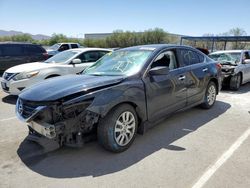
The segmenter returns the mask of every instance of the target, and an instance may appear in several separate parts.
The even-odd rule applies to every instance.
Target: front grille
[[[4,79],[9,81],[10,79],[14,77],[17,73],[9,73],[5,72],[3,76]]]

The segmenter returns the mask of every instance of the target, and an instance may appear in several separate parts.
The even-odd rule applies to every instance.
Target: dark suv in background
[[[48,55],[46,51],[42,46],[34,44],[24,43],[4,42],[5,43],[0,43],[0,73],[5,71],[5,70],[9,68],[17,65],[31,62],[42,61],[46,60],[48,57]]]

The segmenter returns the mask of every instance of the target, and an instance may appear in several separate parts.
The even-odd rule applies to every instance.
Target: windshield
[[[48,63],[63,63],[67,61],[77,54],[78,54],[78,52],[70,51],[65,51],[61,52],[48,59],[45,61],[43,62]]]
[[[59,44],[55,44],[50,47],[48,48],[52,50],[56,50],[61,46]]]
[[[209,57],[216,61],[218,61],[223,64],[224,63],[239,63],[240,61],[241,53],[239,52],[224,52],[226,53],[222,53],[210,54]]]
[[[84,71],[84,74],[97,75],[131,75],[138,72],[142,67],[149,56],[152,52],[153,51],[147,50],[121,50],[123,51],[119,51],[111,52],[107,54],[93,65],[88,68]]]

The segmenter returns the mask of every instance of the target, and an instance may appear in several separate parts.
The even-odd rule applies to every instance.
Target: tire
[[[209,81],[208,87],[207,85],[206,92],[204,97],[204,101],[201,105],[202,108],[206,109],[210,109],[214,104],[216,100],[217,90],[216,84],[212,81],[210,83]]]
[[[129,148],[130,146],[133,142],[135,138],[137,132],[138,122],[138,118],[136,113],[134,109],[131,105],[125,104],[123,104],[118,106],[113,109],[103,118],[100,121],[97,128],[97,136],[99,144],[103,146],[106,149],[110,151],[118,153],[118,152],[122,152]]]
[[[230,85],[229,86],[231,90],[237,91],[240,87],[241,83],[241,78],[242,80],[241,76],[242,77],[240,73],[237,74],[232,77],[231,77],[230,81]]]

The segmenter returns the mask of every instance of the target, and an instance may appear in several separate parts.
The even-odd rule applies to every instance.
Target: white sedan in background
[[[107,53],[112,51],[108,49],[96,48],[79,48],[77,49],[73,49],[62,52],[50,58],[43,62],[37,62],[24,64],[12,67],[8,69],[4,72],[3,77],[1,81],[2,90],[12,95],[16,95],[20,94],[22,90],[46,79],[58,76],[66,75],[71,74],[78,74],[82,72],[85,68],[91,65]]]

